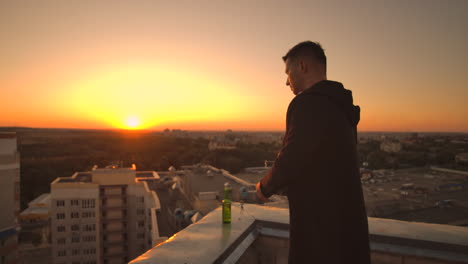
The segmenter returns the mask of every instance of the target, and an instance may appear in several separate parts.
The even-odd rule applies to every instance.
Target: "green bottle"
[[[231,187],[229,183],[225,183],[224,186],[224,198],[222,202],[222,213],[223,223],[231,223],[231,191],[232,191]]]

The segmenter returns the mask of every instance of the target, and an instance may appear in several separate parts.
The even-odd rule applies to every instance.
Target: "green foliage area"
[[[157,133],[120,131],[88,130],[24,129],[16,130],[18,138],[18,147],[21,157],[21,203],[23,210],[27,203],[43,193],[50,192],[50,183],[58,177],[68,177],[79,171],[89,171],[94,164],[102,167],[117,162],[125,167],[135,163],[138,170],[151,170],[162,171],[166,170],[171,166],[178,168],[183,165],[190,165],[200,163],[209,164],[236,173],[246,167],[263,166],[265,160],[274,160],[281,146],[271,143],[247,144],[239,143],[235,150],[222,150],[208,151],[209,140],[203,138],[169,137]],[[368,162],[370,169],[399,168],[410,166],[420,166],[433,165],[456,169],[468,169],[468,164],[455,164],[455,155],[462,152],[468,152],[468,145],[463,143],[453,143],[449,138],[442,140],[429,137],[420,140],[413,144],[404,144],[402,150],[397,153],[388,153],[380,150],[380,142],[376,140],[368,140],[364,143],[358,144],[359,163]],[[233,134],[228,134],[231,140],[235,138]]]
[[[459,153],[468,151],[468,144],[455,143],[451,143],[449,139],[441,140],[437,137],[428,137],[411,144],[403,144],[402,150],[396,153],[388,153],[380,150],[380,142],[376,140],[370,140],[365,143],[358,144],[358,154],[360,166],[367,161],[370,169],[394,169],[406,167],[433,166],[439,166],[447,168],[459,169],[464,170],[468,169],[468,165],[464,164],[457,164],[455,161],[455,156]]]

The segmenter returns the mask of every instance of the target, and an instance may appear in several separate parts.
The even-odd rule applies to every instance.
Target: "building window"
[[[57,252],[57,256],[66,256],[66,250],[60,250]]]
[[[94,236],[84,236],[83,239],[83,241],[87,242],[96,241],[96,237]]]
[[[65,232],[66,229],[65,226],[57,226],[57,232]]]
[[[95,224],[87,224],[85,225],[84,226],[84,231],[95,231],[96,227],[95,229]]]
[[[72,256],[79,255],[80,251],[79,249],[72,249],[72,250],[71,254],[74,255]]]
[[[88,212],[84,212],[82,213],[82,217],[85,218],[95,217],[95,213],[94,211],[90,211]]]
[[[65,244],[66,242],[66,238],[58,238],[57,240],[57,244]]]
[[[71,238],[72,243],[79,243],[80,241],[80,237],[74,236]]]
[[[65,213],[57,213],[56,216],[57,221],[58,220],[65,219]]]
[[[83,254],[86,255],[94,254],[96,253],[96,249],[94,248],[90,248],[86,249],[83,249]]]
[[[72,231],[79,231],[80,227],[79,229],[79,225],[75,224],[76,225],[72,225],[71,228]]]
[[[85,200],[82,200],[82,208],[95,208],[95,200],[93,199],[89,199]]]
[[[79,200],[72,200],[70,201],[71,205],[72,206],[79,206]]]
[[[138,221],[138,227],[141,228],[145,226],[145,225],[144,221]]]
[[[79,212],[73,212],[70,214],[71,218],[79,218]]]
[[[65,205],[65,201],[63,200],[57,200],[56,202],[56,206],[59,207],[64,207]]]

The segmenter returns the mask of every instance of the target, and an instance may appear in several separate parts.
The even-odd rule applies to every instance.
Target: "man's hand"
[[[264,196],[261,190],[260,186],[260,182],[259,181],[256,185],[256,195],[258,199],[264,202],[268,202],[270,200]]]

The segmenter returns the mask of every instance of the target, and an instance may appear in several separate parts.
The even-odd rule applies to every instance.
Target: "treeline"
[[[23,210],[27,203],[42,193],[50,192],[50,183],[58,177],[67,177],[78,171],[89,171],[94,164],[102,167],[114,163],[129,167],[133,163],[137,165],[137,170],[146,170],[165,171],[171,166],[178,168],[183,165],[190,165],[199,163],[208,164],[236,173],[240,172],[244,167],[263,166],[265,160],[274,160],[280,147],[274,143],[245,144],[239,143],[235,150],[222,150],[208,151],[209,140],[204,138],[195,138],[164,136],[157,133],[143,132],[91,130],[24,129],[17,132],[18,142],[18,147],[21,157],[21,201]],[[454,162],[454,158],[457,153],[468,150],[468,146],[446,142],[438,142],[430,138],[426,138],[422,141],[411,145],[404,145],[402,151],[395,153],[387,153],[380,150],[380,142],[372,140],[358,145],[359,163],[368,162],[370,169],[399,168],[414,166],[439,165],[447,168],[464,169]]]
[[[380,142],[375,140],[370,140],[366,143],[362,143],[358,145],[359,163],[367,162],[370,169],[395,169],[408,167],[439,166],[452,169],[467,170],[468,168],[467,164],[457,164],[455,161],[455,156],[459,153],[468,151],[468,144],[452,143],[448,140],[443,142],[436,141],[435,138],[426,138],[414,144],[403,144],[402,150],[396,153],[388,153],[380,150]]]

